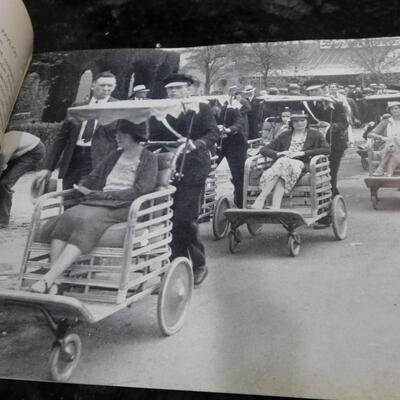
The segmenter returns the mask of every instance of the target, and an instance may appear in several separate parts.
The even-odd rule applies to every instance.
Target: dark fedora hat
[[[166,87],[178,86],[182,85],[186,83],[186,84],[190,85],[194,83],[194,79],[189,75],[185,74],[181,74],[175,73],[177,74],[171,74],[162,81]]]
[[[146,127],[145,123],[136,124],[126,119],[120,119],[116,121],[115,128],[115,133],[119,132],[124,134],[128,134],[132,136],[135,140],[140,141],[146,141],[148,140]]]

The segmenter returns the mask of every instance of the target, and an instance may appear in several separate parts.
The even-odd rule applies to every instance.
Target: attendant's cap
[[[302,118],[307,118],[309,117],[307,113],[306,114],[304,110],[297,110],[292,112],[290,118],[291,120],[296,119]]]
[[[400,106],[400,101],[389,101],[387,106],[388,108],[389,109],[395,106]]]
[[[228,89],[231,91],[236,90],[239,88],[235,85],[234,85],[232,87],[231,85]]]
[[[246,85],[243,91],[243,93],[247,93],[246,94],[254,92],[256,89],[251,85]]]
[[[134,86],[133,91],[134,95],[135,93],[144,92],[149,92],[150,90],[146,88],[146,86],[142,84],[140,85],[138,85]]]
[[[352,88],[356,88],[356,85],[352,84],[349,84],[348,87],[349,88],[354,89]]]
[[[146,128],[145,123],[137,124],[125,119],[120,119],[116,121],[115,130],[116,134],[118,132],[131,135],[135,140],[140,139],[146,141],[148,140]]]
[[[311,80],[305,83],[306,89],[308,91],[317,89],[322,88],[326,86],[326,83],[320,80],[316,80],[318,79],[314,80]]]
[[[185,74],[172,74],[163,80],[164,85],[165,88],[177,86],[190,85],[194,83],[194,79],[190,76]]]

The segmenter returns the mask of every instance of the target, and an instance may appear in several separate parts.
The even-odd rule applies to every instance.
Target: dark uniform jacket
[[[302,150],[306,154],[298,159],[304,162],[307,168],[310,161],[313,156],[323,154],[328,155],[330,152],[330,147],[321,133],[315,129],[307,129],[307,135]],[[275,159],[279,158],[278,153],[289,149],[291,142],[293,131],[289,129],[281,133],[267,145],[260,149],[260,153],[265,156]]]
[[[222,139],[222,146],[247,146],[247,138],[245,130],[245,121],[239,110],[234,108],[224,106],[221,110],[220,116],[215,116],[218,125],[222,125],[226,128],[230,128],[231,132],[226,133],[226,137]]]
[[[59,133],[55,137],[54,141],[48,150],[44,162],[44,169],[54,170],[60,160],[59,178],[63,178],[66,174],[70,165],[73,154],[79,135],[82,125],[67,119],[64,122]],[[97,164],[113,150],[117,148],[113,130],[114,124],[103,126],[98,124],[91,140],[91,148],[92,168],[95,168]],[[83,106],[89,104],[89,100],[85,102],[75,103],[71,106]],[[110,97],[108,102],[117,101],[117,99]]]
[[[115,190],[103,192],[102,191],[106,184],[107,178],[122,154],[122,150],[117,150],[108,155],[103,161],[99,163],[91,173],[80,180],[79,184],[95,191],[83,197],[81,204],[104,206],[115,208],[126,206],[140,196],[150,192],[156,188],[158,171],[158,160],[157,156],[144,148],[140,156],[138,167],[136,171],[135,179],[132,188],[121,190]]]
[[[330,123],[330,128],[327,132],[326,137],[327,142],[331,145],[332,152],[337,151],[342,151],[347,148],[348,135],[347,133],[348,123],[345,108],[340,102],[327,103],[326,108],[320,101],[314,105],[311,101],[308,104],[313,115],[320,121],[324,121]]]
[[[178,118],[167,116],[167,121],[173,129],[184,137],[188,137],[189,127],[192,125],[191,138],[196,146],[196,150],[186,154],[183,170],[183,176],[181,183],[189,185],[204,185],[208,174],[210,170],[210,159],[209,150],[212,150],[220,137],[219,131],[214,117],[208,104],[199,103],[199,113],[189,110],[186,114],[182,113]],[[168,128],[159,121],[152,117],[149,124],[149,140],[154,141],[174,141],[178,138]],[[178,161],[177,169],[179,170],[182,157]]]
[[[251,139],[255,139],[260,137],[259,129],[261,121],[261,104],[259,100],[254,97],[253,98],[250,102],[251,108],[251,110],[247,113],[248,119],[249,129],[249,133],[248,138]]]

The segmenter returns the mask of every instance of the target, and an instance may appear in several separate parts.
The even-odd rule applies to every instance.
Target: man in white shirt
[[[17,131],[9,131],[0,137],[0,228],[4,228],[8,226],[10,219],[10,214],[12,205],[13,187],[22,175],[37,168],[40,162],[42,162],[45,152],[45,147],[39,138],[27,132]]]
[[[100,126],[97,120],[90,120],[84,121],[80,124],[76,124],[70,120],[66,120],[48,150],[44,162],[44,169],[38,172],[37,178],[38,182],[44,179],[48,179],[60,160],[59,167],[59,176],[63,181],[63,189],[69,189],[79,182],[82,177],[90,173],[95,166],[111,151],[117,147],[113,133],[112,126]],[[86,102],[73,104],[73,106],[94,105],[118,100],[110,97],[117,84],[115,75],[108,71],[100,73],[96,76],[92,84],[92,96],[90,100]]]

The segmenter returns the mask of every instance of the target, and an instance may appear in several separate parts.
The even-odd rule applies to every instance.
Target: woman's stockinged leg
[[[50,259],[53,264],[57,259],[67,244],[68,243],[59,239],[54,239],[51,241],[50,254]]]
[[[272,201],[272,207],[275,208],[281,208],[281,203],[284,195],[285,187],[285,183],[283,179],[279,178],[277,183],[276,184],[273,192]]]
[[[274,188],[280,178],[278,176],[274,176],[270,181],[269,179],[263,187],[260,193],[255,200],[252,206],[252,208],[257,209],[261,209],[263,208],[268,195],[269,195]]]
[[[52,264],[50,271],[45,274],[42,279],[38,281],[31,286],[31,290],[35,292],[44,293],[49,289],[59,275],[61,275],[67,268],[71,266],[74,261],[82,254],[82,251],[76,246],[72,244],[67,244],[62,251],[56,260]]]

